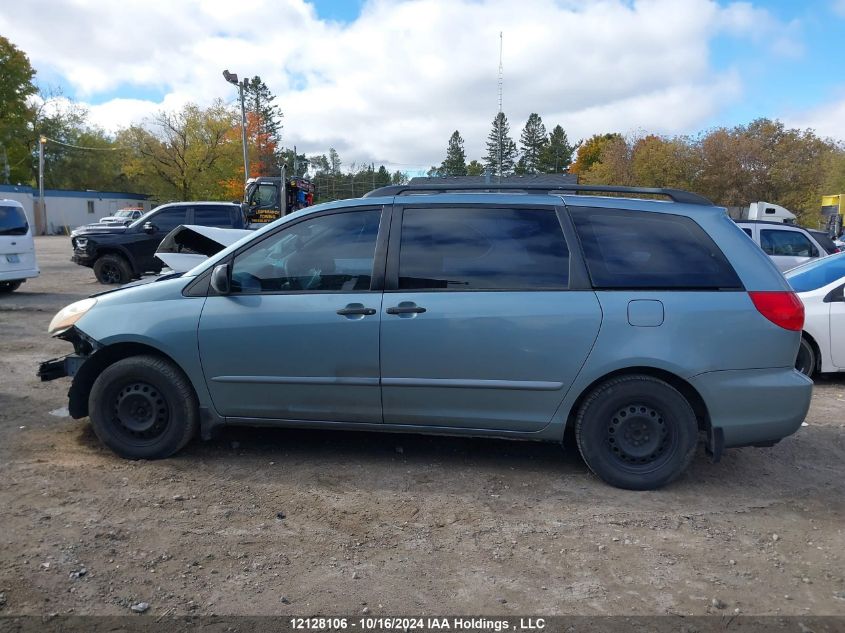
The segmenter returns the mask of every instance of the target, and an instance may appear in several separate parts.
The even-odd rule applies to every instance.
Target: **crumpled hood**
[[[175,272],[186,272],[211,256],[216,254],[246,235],[251,234],[251,230],[222,228],[193,225],[181,225],[166,235],[154,255]]]

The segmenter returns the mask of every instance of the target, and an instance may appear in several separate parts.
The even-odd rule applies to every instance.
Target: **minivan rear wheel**
[[[605,482],[620,488],[635,490],[652,490],[666,485],[678,477],[692,461],[698,444],[698,425],[694,411],[684,396],[676,389],[665,381],[647,375],[631,375],[611,379],[595,388],[586,398],[577,415],[575,423],[576,440],[580,453],[590,469]]]
[[[133,459],[155,459],[168,457],[181,449],[196,435],[199,420],[197,399],[189,380],[180,369],[167,360],[153,356],[134,356],[116,362],[105,369],[94,383],[89,398],[89,413],[93,428],[99,439],[121,457]]]
[[[22,285],[22,281],[18,280],[14,281],[10,281],[0,282],[0,293],[10,293],[16,290]]]

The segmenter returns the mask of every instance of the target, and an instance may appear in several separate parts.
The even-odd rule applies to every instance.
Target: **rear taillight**
[[[804,322],[804,305],[794,292],[784,291],[764,291],[762,292],[748,292],[749,296],[757,309],[762,315],[775,324],[785,329],[795,331],[802,331]]]

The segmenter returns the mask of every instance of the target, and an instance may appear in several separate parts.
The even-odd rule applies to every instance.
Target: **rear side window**
[[[571,213],[583,247],[585,258],[593,285],[598,288],[683,289],[741,289],[742,285],[731,265],[713,241],[701,227],[690,218],[670,214],[603,209],[574,208]]]
[[[430,209],[404,209],[402,224],[399,269],[399,290],[481,290],[564,289],[568,287],[569,253],[555,210],[484,208]]]
[[[213,207],[196,207],[194,210],[194,223],[199,225],[213,227],[228,227],[232,226],[232,222],[230,213],[231,207],[215,206]]]
[[[805,235],[799,231],[771,229],[761,229],[761,247],[768,256],[778,256],[817,257],[819,254],[817,249]]]
[[[186,223],[186,207],[174,207],[165,209],[153,216],[150,220],[158,229],[159,231],[168,232],[174,229],[178,226]]]
[[[25,235],[28,230],[28,223],[24,211],[19,207],[11,205],[0,205],[0,235]]]

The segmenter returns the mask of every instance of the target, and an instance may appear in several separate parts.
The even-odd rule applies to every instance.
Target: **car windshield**
[[[113,217],[118,218],[130,218],[132,215],[134,211],[133,209],[123,209],[116,212]]]
[[[808,292],[825,286],[845,277],[845,252],[820,259],[815,260],[786,272],[785,277],[796,292]]]
[[[17,206],[0,204],[0,235],[25,235],[28,230],[28,223],[23,209]]]

